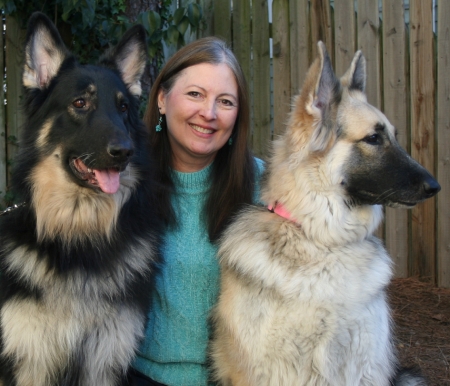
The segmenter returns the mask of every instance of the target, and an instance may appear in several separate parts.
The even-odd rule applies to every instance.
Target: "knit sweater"
[[[205,364],[208,339],[208,315],[217,298],[219,290],[219,266],[216,257],[217,247],[210,242],[205,224],[201,217],[210,184],[210,174],[212,169],[211,165],[200,171],[191,173],[172,172],[176,190],[171,199],[178,222],[177,228],[168,230],[165,234],[162,247],[164,262],[162,269],[155,282],[156,286],[153,296],[145,338],[134,362],[133,367],[142,373],[159,382],[171,386],[201,386],[207,384],[208,372]],[[263,162],[257,158],[257,187],[254,194],[255,199],[259,198],[259,181],[263,167]]]

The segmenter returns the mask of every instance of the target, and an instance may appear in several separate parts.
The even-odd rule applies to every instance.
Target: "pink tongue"
[[[118,171],[113,169],[108,169],[100,170],[94,169],[95,176],[100,187],[102,191],[106,193],[113,194],[119,189],[120,183],[120,176]]]

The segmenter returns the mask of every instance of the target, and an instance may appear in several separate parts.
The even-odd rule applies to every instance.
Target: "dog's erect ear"
[[[48,17],[39,12],[35,12],[29,19],[27,33],[25,49],[25,59],[24,70],[22,78],[23,84],[26,88],[35,89],[33,88],[43,89],[47,87],[52,79],[56,76],[63,62],[70,54],[64,44],[58,31]]]
[[[332,68],[331,61],[324,45],[320,40],[318,43],[318,57],[309,70],[301,92],[301,100],[303,100],[304,106],[306,113],[313,117],[315,129],[310,140],[310,151],[324,151],[333,135],[332,127],[328,127],[332,104],[340,97],[340,82],[336,77]]]
[[[103,55],[100,60],[100,64],[116,69],[120,72],[122,79],[129,89],[132,94],[138,97],[141,95],[142,91],[140,80],[144,72],[147,61],[146,34],[144,27],[141,25],[136,25],[127,31],[117,45]]]
[[[348,87],[349,90],[357,90],[365,93],[366,77],[366,61],[361,51],[357,51],[355,54],[349,69],[347,71],[341,78],[341,82],[343,86]]]

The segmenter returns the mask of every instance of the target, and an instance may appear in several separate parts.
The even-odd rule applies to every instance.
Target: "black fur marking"
[[[438,182],[433,178],[429,172],[413,159],[400,147],[396,141],[391,141],[382,128],[377,129],[376,138],[372,141],[366,138],[354,147],[353,154],[348,159],[352,160],[345,172],[345,186],[351,198],[359,204],[398,206],[411,207],[420,202],[435,195],[440,189]]]

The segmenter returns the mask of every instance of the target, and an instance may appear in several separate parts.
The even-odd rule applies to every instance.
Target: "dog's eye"
[[[126,112],[128,109],[128,105],[125,103],[121,103],[119,106],[119,110],[122,112]]]
[[[378,144],[381,142],[380,136],[378,134],[374,134],[369,136],[368,136],[363,139],[366,143],[373,145]]]
[[[86,105],[86,103],[84,99],[80,98],[81,99],[78,99],[73,102],[73,106],[77,108],[84,108]]]

